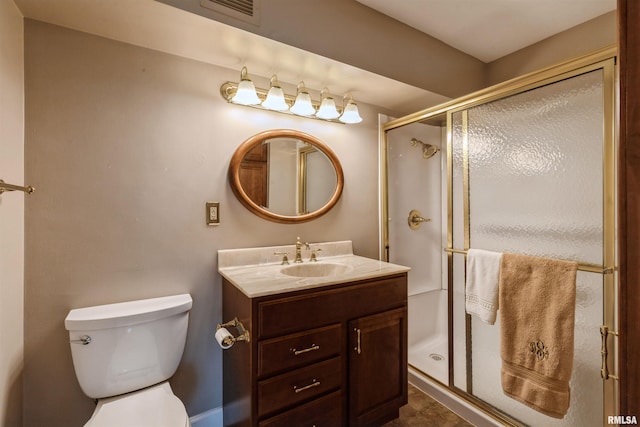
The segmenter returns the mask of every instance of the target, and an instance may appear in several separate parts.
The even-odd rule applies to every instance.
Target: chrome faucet
[[[301,255],[301,249],[303,245],[308,249],[310,248],[309,244],[307,242],[303,243],[300,241],[300,237],[298,236],[296,241],[295,248],[296,249],[294,263],[302,263],[303,261]]]

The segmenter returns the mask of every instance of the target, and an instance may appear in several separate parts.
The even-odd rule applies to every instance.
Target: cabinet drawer
[[[308,293],[301,295],[267,300],[258,302],[258,338],[270,338],[339,322],[346,318],[355,318],[376,313],[406,305],[407,295],[406,274],[401,276],[395,276],[363,282],[348,286]]]
[[[338,391],[317,399],[276,416],[259,422],[258,427],[290,427],[294,426],[299,427],[336,427],[343,424],[342,399],[342,393]]]
[[[259,417],[263,416],[315,397],[340,387],[342,380],[342,363],[340,357],[331,359],[271,378],[258,382],[258,413]]]
[[[342,324],[336,324],[325,327],[277,338],[262,341],[258,343],[258,376],[266,376],[287,369],[295,368],[340,354],[342,345]]]

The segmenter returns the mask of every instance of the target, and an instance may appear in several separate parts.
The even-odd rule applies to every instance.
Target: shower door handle
[[[608,364],[608,350],[607,339],[609,335],[619,336],[619,333],[616,331],[610,331],[608,327],[603,324],[600,328],[600,332],[602,340],[601,357],[602,355],[601,376],[602,380],[614,379],[618,380],[620,378],[618,376],[609,373]]]

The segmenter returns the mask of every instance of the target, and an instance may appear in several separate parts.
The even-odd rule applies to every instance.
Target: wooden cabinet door
[[[353,320],[349,324],[349,414],[350,426],[377,426],[398,416],[398,408],[407,403],[407,308],[401,308]]]

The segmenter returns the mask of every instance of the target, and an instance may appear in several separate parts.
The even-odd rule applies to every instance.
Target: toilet
[[[175,372],[181,360],[186,340],[189,312],[192,306],[192,297],[188,294],[163,297],[76,309],[71,310],[65,319],[65,326],[69,333],[71,352],[76,376],[83,391],[87,396],[97,400],[96,408],[84,427],[190,427],[190,422],[184,405],[173,393],[168,380]]]

